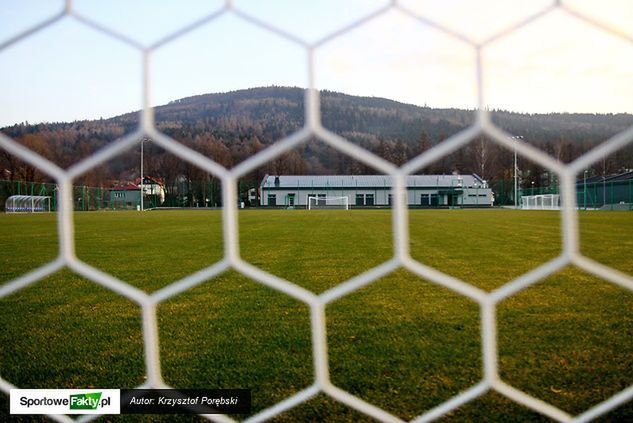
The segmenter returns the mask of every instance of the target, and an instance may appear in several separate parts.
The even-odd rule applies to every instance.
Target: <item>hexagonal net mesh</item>
[[[59,186],[59,206],[58,219],[59,255],[55,260],[0,286],[0,299],[65,267],[100,285],[139,304],[142,309],[144,347],[147,381],[142,387],[166,388],[161,375],[156,309],[158,304],[203,282],[230,268],[266,286],[307,304],[310,309],[314,372],[314,381],[311,386],[249,418],[248,422],[267,420],[321,393],[381,421],[401,421],[397,417],[331,384],[328,361],[325,306],[330,303],[400,268],[404,269],[477,302],[480,306],[483,376],[480,382],[416,418],[420,422],[436,419],[491,390],[557,421],[587,421],[597,417],[633,398],[633,385],[575,417],[504,382],[499,376],[498,361],[496,307],[499,302],[570,264],[633,292],[633,278],[580,255],[576,198],[576,175],[593,163],[613,153],[633,141],[633,128],[621,132],[569,164],[565,165],[526,143],[518,143],[492,123],[483,99],[482,77],[486,71],[482,63],[481,54],[486,45],[540,19],[554,10],[560,10],[599,29],[631,42],[631,37],[555,2],[546,8],[480,43],[473,41],[407,9],[395,1],[379,10],[342,28],[314,43],[306,43],[294,35],[237,8],[228,0],[222,9],[183,28],[149,47],[144,46],[77,13],[70,0],[59,14],[0,44],[0,52],[15,44],[25,42],[31,36],[67,16],[136,48],[144,56],[143,83],[143,107],[139,129],[64,170],[0,133],[0,147],[53,177]],[[399,168],[321,126],[319,93],[314,86],[314,52],[327,43],[337,43],[337,38],[382,14],[395,10],[467,43],[477,54],[476,76],[479,106],[476,120],[471,126],[434,147]],[[333,148],[386,174],[393,178],[393,258],[318,295],[251,265],[240,257],[237,217],[237,180],[242,176],[311,138],[318,138]],[[409,253],[408,212],[404,194],[408,175],[465,145],[479,135],[486,135],[496,143],[560,175],[561,227],[562,249],[557,257],[491,292],[484,291],[412,259]],[[297,44],[307,52],[308,87],[305,91],[305,123],[302,129],[277,142],[229,170],[156,130],[149,100],[152,89],[149,82],[151,70],[150,59],[156,50],[202,25],[213,25],[216,17],[229,14]],[[164,149],[221,179],[223,187],[223,214],[224,258],[219,262],[155,292],[148,294],[77,259],[74,246],[72,183],[76,177],[138,144],[145,137],[149,137]],[[228,416],[208,414],[207,419],[218,421],[233,421]],[[0,378],[0,388],[7,393],[14,385]],[[59,421],[74,421],[66,416],[49,416]],[[83,421],[94,417],[84,416]]]

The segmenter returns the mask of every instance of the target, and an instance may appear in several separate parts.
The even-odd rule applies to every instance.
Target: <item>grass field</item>
[[[475,303],[401,270],[327,306],[329,364],[334,384],[407,420],[467,389],[481,379],[479,308]],[[252,388],[254,413],[310,385],[314,381],[308,306],[230,271],[158,306],[163,376],[168,384],[182,388]],[[509,383],[574,415],[633,384],[633,294],[574,268],[568,268],[502,302],[498,310],[501,377]],[[70,272],[65,270],[0,300],[0,376],[18,386],[38,388],[134,387],[144,382],[143,349],[139,308],[134,304]],[[392,257],[391,214],[386,210],[350,211],[245,211],[239,215],[241,254],[249,262],[317,293],[325,290]],[[560,250],[559,213],[504,210],[412,211],[410,215],[412,257],[489,291],[557,255]],[[150,293],[222,258],[221,213],[216,211],[154,212],[127,212],[77,213],[75,234],[78,258]],[[55,215],[0,215],[0,284],[56,257],[57,248]],[[581,212],[582,250],[587,256],[633,275],[633,214],[625,212]],[[443,418],[448,421],[546,421],[542,417],[491,392]],[[280,421],[369,421],[362,415],[322,395],[276,418]],[[633,404],[628,403],[604,417],[603,421],[633,421]],[[8,397],[0,395],[0,422],[8,418]],[[157,416],[125,416],[125,421],[155,421]],[[179,416],[180,421],[197,421],[197,416]]]

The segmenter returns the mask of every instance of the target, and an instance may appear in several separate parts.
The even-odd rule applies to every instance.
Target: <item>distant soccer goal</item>
[[[522,209],[529,210],[556,210],[560,209],[560,194],[542,194],[540,195],[522,196]]]
[[[19,195],[13,195],[8,198],[5,203],[5,213],[21,213],[44,212],[50,212],[50,201],[51,197],[47,196]]]
[[[338,196],[334,197],[320,196],[309,196],[307,206],[308,210],[321,209],[342,209],[349,210],[349,198],[346,196]]]

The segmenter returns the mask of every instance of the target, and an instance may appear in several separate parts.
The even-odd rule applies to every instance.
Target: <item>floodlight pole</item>
[[[523,139],[523,136],[517,135],[519,136],[514,136],[510,137],[514,140],[514,197],[515,209],[519,208],[518,207],[518,165],[517,158],[516,143],[517,145],[519,139]]]
[[[607,172],[603,171],[603,206],[607,205],[606,204],[606,173]]]
[[[140,173],[140,211],[144,211],[144,204],[143,199],[144,195],[143,172],[143,146],[145,139],[142,139],[141,142]]]
[[[518,189],[517,168],[517,156],[516,147],[515,145],[514,152],[514,195],[515,211],[518,207],[518,196],[517,198],[518,193]],[[516,144],[516,139],[515,142]]]
[[[587,176],[588,170],[585,170],[584,173],[584,209],[586,212],[587,208]]]
[[[519,141],[517,140],[524,137],[521,136],[514,136],[510,137],[514,140],[514,173],[514,201],[515,209],[519,208],[518,207],[518,165],[517,158],[516,143]]]

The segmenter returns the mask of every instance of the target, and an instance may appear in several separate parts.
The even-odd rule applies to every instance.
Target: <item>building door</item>
[[[452,208],[461,206],[460,201],[460,194],[451,193],[447,195],[448,205],[448,206]]]
[[[295,204],[295,194],[293,193],[287,195],[287,204],[288,208],[293,208]]]

